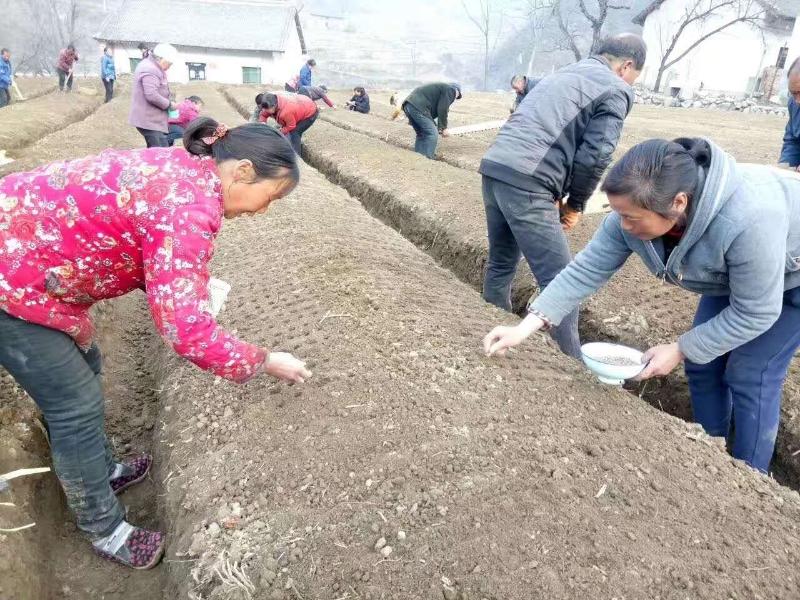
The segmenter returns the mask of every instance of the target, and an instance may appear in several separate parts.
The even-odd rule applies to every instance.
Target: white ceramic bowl
[[[635,377],[643,370],[646,365],[642,363],[643,353],[633,348],[621,345],[599,342],[584,344],[581,348],[582,358],[587,367],[598,377],[601,382],[612,385],[621,385],[625,380]],[[629,359],[637,364],[625,366],[609,364],[602,359]]]

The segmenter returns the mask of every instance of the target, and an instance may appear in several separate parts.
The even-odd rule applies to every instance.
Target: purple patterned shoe
[[[123,463],[124,469],[124,473],[118,477],[110,479],[110,484],[114,494],[118,495],[128,488],[142,481],[148,474],[153,462],[151,454],[141,454],[128,461]]]
[[[157,565],[163,555],[165,547],[165,537],[163,533],[136,527],[124,520],[111,535],[93,543],[93,551],[103,558],[114,561],[134,569],[141,570],[150,569]]]

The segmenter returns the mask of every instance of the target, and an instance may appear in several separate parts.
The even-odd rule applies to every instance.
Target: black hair
[[[326,85],[322,84],[324,85],[320,85],[319,88],[325,93],[327,93],[328,89]]]
[[[277,107],[277,95],[273,93],[267,93],[262,94],[261,102],[259,104],[260,107],[264,109],[271,109]]]
[[[189,153],[198,156],[211,156],[218,164],[227,160],[251,160],[258,179],[274,179],[288,177],[296,184],[299,180],[300,174],[295,152],[287,138],[277,130],[259,123],[248,123],[230,129],[225,136],[210,145],[201,138],[213,136],[219,123],[210,117],[199,117],[188,125],[183,136],[183,145]]]
[[[1,49],[0,50],[0,54],[5,53],[10,53],[10,50],[7,48],[3,48]]]
[[[315,59],[311,58],[307,60],[307,65],[312,66],[316,66],[316,62]]]
[[[264,93],[265,92],[263,92],[256,95],[255,100],[256,105],[260,106]]]
[[[186,98],[186,99],[196,104],[198,103],[203,104],[203,100],[199,96],[193,95]]]
[[[362,95],[366,95],[366,91],[364,87],[360,86],[354,88],[354,92],[355,92]]]
[[[513,86],[515,82],[522,80],[526,80],[528,76],[524,75],[517,74],[513,76],[512,76],[511,80],[510,85]]]
[[[690,206],[696,194],[702,190],[698,189],[701,181],[700,169],[709,167],[711,159],[711,148],[707,141],[700,138],[679,138],[673,141],[661,139],[651,139],[634,146],[610,170],[601,187],[602,192],[611,195],[627,196],[634,205],[669,218],[674,216],[671,209],[675,198],[679,193],[685,193],[689,199]]]
[[[636,34],[630,33],[624,33],[602,39],[596,49],[595,53],[601,55],[612,58],[627,60],[632,60],[637,71],[641,71],[645,63],[647,51],[646,45],[642,37]]]
[[[75,47],[73,43],[69,43],[67,47],[68,50],[72,50],[75,51]]]
[[[792,63],[789,68],[787,72],[787,77],[792,77],[792,76],[800,74],[800,56],[798,56]]]
[[[110,46],[105,46],[103,50],[104,53],[113,48]]]

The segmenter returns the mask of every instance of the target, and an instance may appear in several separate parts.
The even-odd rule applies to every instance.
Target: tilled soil
[[[370,211],[399,231],[466,282],[481,290],[487,247],[479,176],[436,161],[430,161],[370,138],[319,122],[304,137],[306,157],[313,165],[361,200]],[[584,303],[581,326],[584,340],[602,339],[621,342],[641,349],[674,340],[676,336],[690,328],[697,301],[696,296],[654,278],[637,257],[632,257],[621,271],[614,276],[606,287]],[[782,480],[800,486],[800,464],[796,453],[800,446],[800,369],[794,364],[785,385],[783,409],[775,467]],[[648,402],[681,418],[692,419],[688,390],[683,373],[676,373],[667,378],[649,382],[635,390]],[[588,242],[602,217],[598,215],[586,215],[569,238],[574,253]],[[515,280],[516,307],[520,307],[536,289],[525,264]]]
[[[221,319],[247,339],[307,358],[315,376],[303,386],[286,386],[262,377],[242,387],[218,380],[162,353],[152,358],[160,367],[166,438],[173,444],[163,461],[172,474],[166,491],[173,550],[198,562],[170,565],[174,598],[191,590],[197,598],[591,598],[791,598],[796,592],[798,496],[735,462],[696,428],[656,411],[627,394],[596,384],[577,364],[536,339],[507,360],[487,360],[478,349],[478,336],[505,317],[397,233],[374,221],[357,203],[307,168],[294,195],[277,203],[267,217],[226,222],[219,242],[213,272],[234,286]]]
[[[67,510],[57,481],[52,474],[14,484],[12,492],[20,508],[14,522],[37,522],[36,528],[6,536],[5,543],[0,543],[0,600],[100,599],[150,600],[162,597],[163,570],[138,573],[96,557],[85,540],[76,530],[73,517]],[[144,368],[145,350],[153,334],[146,328],[150,319],[142,298],[134,295],[99,306],[95,314],[104,361],[104,381],[107,406],[106,422],[110,441],[119,457],[150,450],[156,415],[154,385]],[[142,139],[136,130],[126,124],[130,98],[124,94],[83,120],[45,137],[23,151],[21,159],[5,167],[1,174],[34,167],[45,162],[94,154],[112,145],[121,148],[142,145]],[[50,465],[47,449],[33,404],[6,374],[0,382],[0,392],[6,417],[0,420],[0,439],[15,449],[16,454],[0,449],[0,472],[6,472],[6,461],[10,455],[12,468]],[[157,496],[161,488],[151,479],[125,493],[121,500],[128,506],[131,521],[142,526],[159,527]]]
[[[50,133],[66,127],[85,118],[96,110],[103,102],[103,96],[99,95],[98,82],[82,82],[80,87],[76,87],[73,92],[61,94],[55,92],[27,101],[13,104],[0,111],[0,150],[5,150],[10,157],[17,158],[18,151]]]
[[[20,77],[18,75],[15,79],[17,86],[24,96],[25,100],[20,100],[15,91],[12,88],[12,103],[25,102],[52,92],[58,89],[58,80],[54,77]]]

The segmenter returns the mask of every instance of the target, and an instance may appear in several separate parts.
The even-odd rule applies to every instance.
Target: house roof
[[[767,10],[783,16],[792,17],[797,17],[800,13],[800,0],[764,0],[760,2]],[[637,25],[644,26],[645,21],[650,14],[660,8],[666,0],[653,0],[639,13],[630,20]]]
[[[174,45],[233,50],[268,51],[284,51],[289,36],[290,28],[295,26],[296,7],[292,2],[262,2],[249,0],[123,0],[120,9],[105,20],[95,38],[107,42],[140,42],[151,44],[166,42]]]

